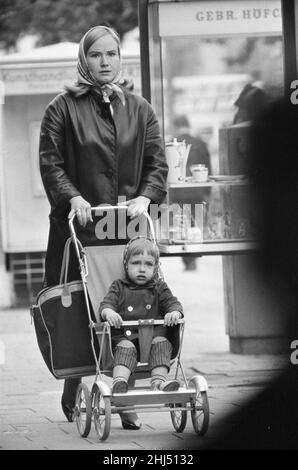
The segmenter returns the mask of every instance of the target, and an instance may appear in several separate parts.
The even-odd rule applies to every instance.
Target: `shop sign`
[[[13,95],[56,93],[63,90],[65,85],[69,83],[73,83],[75,78],[76,66],[75,65],[68,67],[55,66],[57,67],[43,67],[36,68],[30,67],[14,68],[2,67],[0,71],[0,78],[4,83],[6,96]]]
[[[20,67],[16,65],[12,66],[2,66],[0,69],[0,82],[4,88],[4,92],[5,96],[15,95],[42,94],[58,93],[63,91],[66,85],[74,83],[76,78],[76,62],[71,65],[67,66],[59,64],[53,64],[47,67],[28,65]],[[136,94],[141,94],[140,71],[140,63],[139,57],[123,60],[123,77],[132,78],[134,82],[134,90]],[[0,90],[0,98],[1,96],[1,88]]]
[[[231,0],[229,1],[210,1],[163,3],[159,4],[159,33],[161,37],[168,36],[188,36],[192,35],[209,36],[218,36],[235,34],[256,35],[282,34],[281,0],[265,0],[235,1]]]

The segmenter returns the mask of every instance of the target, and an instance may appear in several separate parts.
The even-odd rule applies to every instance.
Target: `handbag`
[[[93,329],[89,327],[89,319],[85,295],[82,280],[67,282],[69,259],[69,251],[72,240],[70,237],[65,244],[61,268],[59,285],[43,289],[37,296],[35,305],[30,306],[39,349],[48,368],[55,378],[59,379],[92,375],[96,374],[96,362],[91,343],[91,335],[94,335]],[[94,344],[95,353],[98,354],[98,343],[95,339]],[[89,302],[92,321],[94,317],[91,305]],[[79,250],[84,249],[78,240]]]

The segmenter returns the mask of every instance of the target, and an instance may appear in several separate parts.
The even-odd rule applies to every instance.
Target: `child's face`
[[[149,255],[146,252],[142,254],[133,255],[129,258],[127,266],[127,273],[130,280],[134,283],[138,285],[143,285],[147,283],[153,276],[156,262],[153,256]]]

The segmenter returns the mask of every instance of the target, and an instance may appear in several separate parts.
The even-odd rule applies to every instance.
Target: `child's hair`
[[[123,262],[125,269],[126,269],[129,258],[132,256],[146,253],[154,258],[156,266],[158,266],[159,258],[159,250],[157,246],[154,242],[147,238],[143,237],[139,237],[130,240],[126,246],[124,251],[123,258]]]

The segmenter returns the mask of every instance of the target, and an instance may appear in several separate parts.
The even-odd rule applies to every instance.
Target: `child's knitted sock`
[[[151,375],[151,389],[154,390],[159,390],[161,384],[166,381],[166,378],[168,374],[168,368],[164,366],[160,366],[153,369],[152,368]]]
[[[112,392],[115,393],[123,393],[127,392],[128,388],[128,380],[130,376],[131,372],[128,368],[122,365],[118,365],[114,367],[113,372],[113,383]]]

